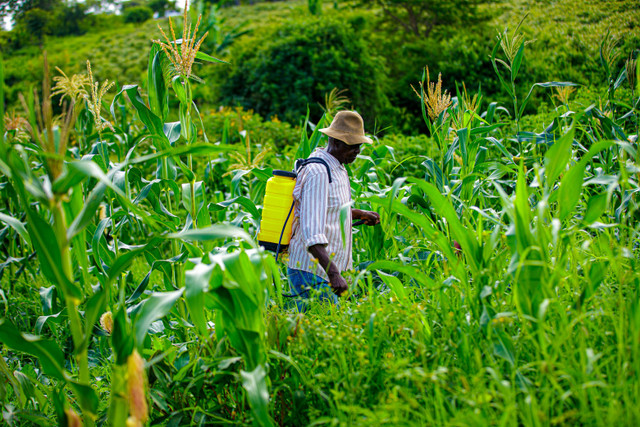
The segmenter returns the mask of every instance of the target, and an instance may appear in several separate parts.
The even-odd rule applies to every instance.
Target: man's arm
[[[319,263],[328,275],[332,289],[339,296],[348,289],[348,285],[345,279],[341,275],[341,273],[337,266],[331,260],[326,250],[326,247],[322,244],[316,244],[308,248],[308,250],[319,262]]]
[[[380,223],[380,215],[376,212],[363,210],[352,208],[351,212],[352,214],[352,219],[361,219],[365,221],[364,224],[371,226],[376,225]]]
[[[300,223],[299,228],[302,235],[302,241],[312,256],[317,259],[329,278],[330,283],[334,292],[339,295],[349,288],[336,265],[332,263],[326,248],[328,241],[324,233],[328,198],[329,185],[327,173],[317,165],[308,165],[306,174],[301,182],[302,188],[300,199]]]

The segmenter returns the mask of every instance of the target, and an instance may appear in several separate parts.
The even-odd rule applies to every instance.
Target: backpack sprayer
[[[313,157],[306,159],[298,159],[295,163],[295,172],[279,170],[273,170],[273,176],[267,180],[262,216],[258,236],[258,243],[266,249],[276,253],[276,262],[280,252],[287,249],[291,238],[293,221],[291,217],[295,203],[293,196],[293,192],[296,182],[297,175],[303,167],[314,162],[325,166],[330,184],[332,180],[331,172],[328,164],[321,158]]]

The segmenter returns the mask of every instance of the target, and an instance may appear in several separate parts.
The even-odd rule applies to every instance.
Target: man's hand
[[[340,296],[348,290],[348,285],[346,281],[339,272],[337,273],[333,273],[329,274],[330,284],[332,289],[334,293]]]
[[[372,226],[376,225],[380,223],[380,215],[376,212],[372,211],[368,211],[357,209],[352,209],[352,219],[357,219],[364,220],[364,225]]]
[[[326,251],[325,245],[317,244],[308,248],[309,252],[316,258],[329,277],[330,284],[333,291],[335,293],[339,296],[343,293],[348,290],[348,285],[346,281],[342,276],[341,273],[335,264],[331,262],[331,260]]]

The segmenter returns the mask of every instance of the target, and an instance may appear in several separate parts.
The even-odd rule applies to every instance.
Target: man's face
[[[334,139],[334,146],[335,148],[332,153],[340,163],[344,164],[348,164],[353,163],[356,159],[357,155],[360,153],[362,144],[353,145],[349,145],[340,140]]]

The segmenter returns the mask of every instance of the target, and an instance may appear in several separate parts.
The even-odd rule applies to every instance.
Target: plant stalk
[[[82,322],[78,310],[79,301],[73,298],[69,295],[65,295],[65,304],[74,346],[74,352],[77,352],[74,356],[78,365],[78,377],[80,382],[87,385],[90,385],[90,376],[88,362],[88,351],[85,347],[81,352],[76,351],[83,347],[84,336]],[[54,230],[59,247],[62,261],[62,268],[63,272],[69,281],[73,283],[73,268],[72,261],[66,234],[67,231],[65,213],[60,200],[56,200],[52,210],[54,221]],[[84,414],[84,419],[85,425],[90,427],[94,425],[94,421],[89,414]]]

